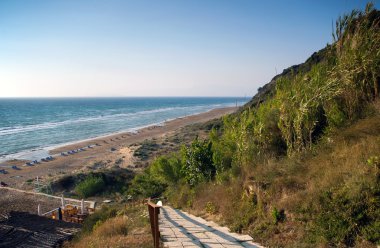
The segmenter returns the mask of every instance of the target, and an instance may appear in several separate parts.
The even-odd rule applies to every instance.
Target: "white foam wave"
[[[133,113],[125,113],[106,115],[75,119],[71,120],[67,120],[58,122],[48,122],[37,124],[22,126],[6,127],[0,128],[0,136],[10,135],[15,134],[26,132],[30,132],[40,130],[55,128],[61,126],[82,123],[97,121],[104,121],[112,119],[117,119],[129,117],[137,117],[150,114],[168,112],[173,111],[193,109],[194,110],[205,108],[215,108],[223,105],[220,104],[215,104],[207,106],[203,105],[180,107],[172,107],[162,108],[150,110],[146,110]]]
[[[135,127],[117,131],[117,132],[106,133],[102,135],[98,135],[90,137],[80,140],[81,142],[95,139],[126,132],[136,132],[140,129],[151,126],[162,125],[166,122],[178,118],[182,118],[191,115],[199,114],[200,113],[221,107],[226,107],[235,106],[235,104],[222,104],[204,105],[181,107],[174,107],[151,110],[142,111],[134,113],[118,114],[106,116],[79,119],[70,121],[64,121],[57,124],[61,125],[78,122],[82,122],[102,119],[109,118],[131,116],[138,114],[143,115],[148,115],[154,113],[158,113],[173,110],[177,110],[181,109],[184,110],[188,109],[192,109],[191,113],[188,113],[164,120],[160,122],[153,122],[149,124],[145,125],[140,125]],[[0,158],[0,162],[2,162],[13,159],[19,159],[32,160],[41,158],[49,155],[49,151],[59,147],[77,143],[79,140],[72,140],[74,141],[47,146],[42,146],[31,150],[29,149],[9,154],[3,154]],[[45,128],[55,124],[56,123],[43,123],[47,124]],[[31,129],[31,127],[33,125],[25,127],[33,131],[38,129]],[[37,128],[42,128],[43,124],[39,124]],[[5,134],[1,134],[2,129],[0,129],[0,136]],[[28,132],[23,130],[21,128],[21,132]],[[239,103],[239,107],[240,105],[243,103]]]

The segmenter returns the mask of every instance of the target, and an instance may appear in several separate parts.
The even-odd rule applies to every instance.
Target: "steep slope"
[[[310,71],[313,66],[325,60],[327,51],[331,47],[327,47],[313,53],[305,62],[297,65],[294,65],[288,68],[283,70],[283,72],[279,74],[272,78],[270,82],[261,87],[258,88],[258,91],[248,103],[246,103],[240,111],[257,106],[269,98],[274,96],[276,87],[276,81],[281,78],[294,76],[292,75],[300,73],[306,73]]]

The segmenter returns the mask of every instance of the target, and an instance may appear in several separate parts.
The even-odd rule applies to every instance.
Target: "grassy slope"
[[[287,77],[292,77],[293,74],[309,72],[312,66],[324,61],[325,61],[328,48],[324,48],[316,52],[315,52],[303,63],[296,65],[290,67],[283,70],[283,72],[273,77],[271,81],[263,86],[258,88],[258,93],[247,103],[241,108],[240,112],[248,108],[253,108],[264,102],[272,97],[275,93],[276,83],[279,79]]]
[[[191,205],[192,210],[203,216],[212,218],[229,225],[232,229],[249,233],[258,241],[268,246],[309,247],[314,247],[315,243],[329,245],[323,237],[323,232],[323,223],[316,223],[323,220],[324,210],[332,211],[336,209],[336,219],[347,213],[348,209],[339,209],[341,206],[331,206],[331,209],[326,209],[318,198],[331,191],[337,194],[347,189],[346,199],[350,199],[350,195],[356,197],[361,194],[360,189],[365,194],[363,187],[378,187],[379,170],[367,164],[367,158],[380,154],[380,114],[378,112],[371,117],[360,120],[351,126],[325,137],[311,150],[293,158],[271,159],[255,165],[251,168],[246,168],[240,177],[224,185],[209,184],[199,186],[196,190],[196,195]],[[369,199],[364,196],[357,201],[351,200],[349,208],[364,208],[359,204],[376,199]],[[275,223],[274,208],[279,211],[284,210],[285,220]],[[370,243],[359,239],[356,245],[366,247],[373,247]],[[215,206],[216,211],[213,215],[206,207],[211,204]],[[176,202],[183,207],[187,202]]]

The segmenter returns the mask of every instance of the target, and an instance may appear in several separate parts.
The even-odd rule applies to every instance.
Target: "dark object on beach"
[[[2,169],[0,170],[0,174],[8,174],[8,172],[6,170]]]
[[[20,168],[18,168],[15,164],[14,166],[13,164],[12,169],[16,170],[20,170]]]
[[[61,152],[61,156],[65,156],[67,155],[63,152]]]
[[[26,162],[25,165],[28,166],[33,166],[33,164],[29,162]]]
[[[112,146],[111,151],[116,151],[117,149],[113,147]]]
[[[0,187],[8,187],[8,184],[5,183],[0,181]]]

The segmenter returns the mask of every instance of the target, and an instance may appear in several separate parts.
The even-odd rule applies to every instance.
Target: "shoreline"
[[[56,153],[65,152],[62,148],[69,147],[81,144],[88,144],[83,146],[85,147],[88,146],[89,142],[105,139],[119,135],[133,135],[142,131],[146,129],[159,127],[164,126],[171,123],[171,122],[185,118],[194,117],[216,111],[222,111],[232,109],[237,109],[241,106],[233,107],[235,106],[229,106],[225,107],[221,107],[208,110],[208,111],[191,114],[169,119],[164,121],[136,127],[128,129],[102,135],[79,140],[71,141],[59,144],[51,145],[46,147],[36,148],[21,151],[12,154],[4,155],[4,157],[0,157],[0,169],[6,165],[15,161],[22,161],[26,162],[36,160],[47,157]]]
[[[198,114],[181,117],[166,121],[160,125],[154,124],[139,129],[134,132],[129,131],[115,133],[91,139],[82,140],[48,150],[49,156],[53,155],[53,159],[48,161],[41,161],[41,156],[36,164],[26,166],[27,160],[10,160],[0,163],[0,170],[6,170],[6,174],[0,173],[0,180],[11,187],[29,190],[34,188],[32,181],[39,177],[42,183],[47,182],[60,175],[67,174],[85,173],[89,171],[95,171],[99,169],[116,167],[139,171],[147,165],[138,164],[138,159],[134,156],[134,152],[141,144],[147,140],[161,140],[162,143],[167,138],[177,134],[187,134],[181,133],[180,129],[190,125],[206,122],[234,112],[240,107],[225,107],[214,109]],[[67,151],[77,150],[78,152],[67,154]]]
[[[122,131],[104,135],[92,138],[81,140],[63,145],[56,146],[52,149],[48,150],[49,154],[54,153],[66,152],[68,148],[69,151],[71,147],[75,146],[80,148],[85,147],[89,145],[93,145],[96,143],[104,142],[105,139],[117,139],[118,136],[123,136],[132,137],[140,134],[144,134],[148,131],[151,131],[158,128],[164,129],[169,128],[176,126],[175,128],[179,128],[196,123],[204,122],[232,113],[240,107],[224,107],[220,108],[217,108],[204,112],[193,114],[167,120],[163,122],[148,125],[134,128],[136,130],[130,131]],[[180,124],[182,121],[187,123]],[[195,120],[199,118],[202,120]],[[211,116],[213,118],[207,118]]]

